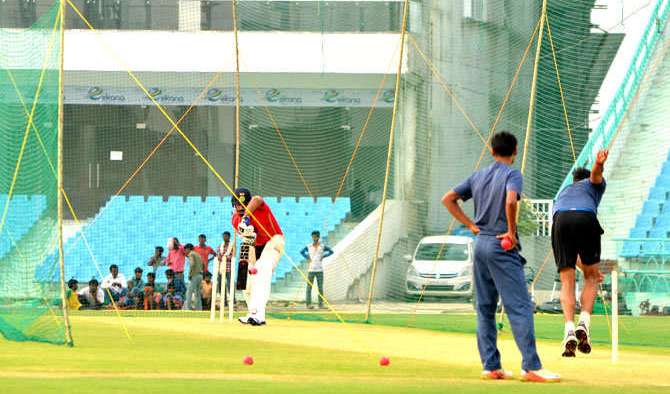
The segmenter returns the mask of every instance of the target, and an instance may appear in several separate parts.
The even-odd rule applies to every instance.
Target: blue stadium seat
[[[619,256],[627,258],[637,257],[642,254],[642,242],[638,241],[625,241]]]
[[[179,204],[183,204],[184,202],[184,197],[182,196],[169,196],[168,199],[168,203]]]
[[[661,187],[670,188],[670,174],[665,174],[661,173],[661,174],[657,179],[655,185],[657,187]]]
[[[670,229],[670,215],[662,215],[655,219],[655,221],[654,226],[658,228],[669,229]]]
[[[221,204],[222,202],[222,198],[219,196],[207,196],[205,202],[206,204],[210,205],[214,205]]]
[[[272,209],[278,205],[278,199],[279,198],[270,196],[268,197],[263,197],[264,201],[271,206]]]
[[[650,215],[658,215],[660,212],[660,201],[656,200],[648,200],[644,203],[642,212],[645,214]]]
[[[21,238],[28,233],[42,215],[46,207],[46,196],[40,195],[24,195],[18,194],[11,197],[5,221],[5,225],[2,236],[0,236],[0,259],[14,247],[14,244],[20,242]],[[5,193],[0,196],[0,209],[4,208],[8,197]],[[11,239],[8,237],[6,232],[11,232]]]
[[[647,238],[649,229],[647,228],[632,228],[630,232],[630,237],[633,238]]]
[[[163,202],[163,197],[161,196],[149,196],[147,200],[148,203],[154,204],[158,204]]]
[[[317,205],[330,205],[333,203],[333,199],[330,197],[317,197]]]
[[[651,215],[640,214],[636,219],[636,224],[635,226],[639,228],[649,228],[653,226],[655,226],[654,225],[658,219]]]
[[[285,212],[286,211],[292,211],[296,209],[297,208],[299,204],[297,200],[293,197],[283,197],[279,203],[279,204]]]
[[[197,206],[203,203],[203,201],[201,197],[199,196],[187,196],[186,200],[186,204],[190,205]]]
[[[652,228],[649,232],[649,238],[668,238],[668,229],[658,228]]]
[[[650,190],[650,192],[648,198],[651,199],[662,201],[666,201],[668,198],[668,189],[661,187],[655,187]]]
[[[144,196],[132,196],[128,199],[119,198],[107,203],[100,211],[91,225],[85,227],[84,232],[92,248],[103,275],[107,274],[108,266],[113,263],[118,264],[122,273],[127,277],[131,277],[136,266],[144,266],[155,246],[160,245],[165,247],[168,237],[176,236],[184,243],[197,241],[197,235],[203,233],[207,235],[211,246],[217,246],[220,242],[222,232],[230,229],[230,204],[227,198],[222,199],[217,196],[210,196],[203,202],[200,197],[191,196],[185,200],[183,196],[170,196],[166,202],[162,196],[149,196],[145,201]],[[310,199],[289,197],[283,198],[280,204],[271,197],[265,199],[271,205],[287,238],[286,255],[278,266],[276,278],[282,278],[293,269],[289,257],[297,263],[303,259],[298,252],[309,242],[311,230],[318,229],[327,237],[327,230],[320,227],[327,222],[329,228],[334,228],[339,222],[336,217],[346,215],[342,207],[342,212],[335,212],[331,201],[327,209],[314,209],[321,199],[316,202]],[[73,277],[86,282],[93,276],[100,278],[80,237],[73,237],[66,242],[65,274],[68,279]],[[38,280],[50,280],[48,267],[53,264],[54,256],[48,256],[36,273]],[[158,282],[164,282],[164,268],[158,271]]]
[[[300,206],[308,210],[314,209],[316,206],[316,201],[311,197],[301,197],[300,196],[299,201]]]

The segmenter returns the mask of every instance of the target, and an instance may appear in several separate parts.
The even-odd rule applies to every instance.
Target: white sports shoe
[[[513,374],[511,371],[507,371],[503,369],[499,369],[495,370],[486,370],[482,371],[481,376],[481,380],[502,380],[509,379],[513,378]]]
[[[577,326],[575,330],[575,335],[579,342],[576,348],[581,352],[587,354],[591,352],[590,336],[588,327],[584,322],[580,322]]]
[[[521,381],[527,382],[546,383],[553,383],[560,382],[560,375],[557,374],[545,369],[539,369],[541,370],[531,371],[522,370],[521,375]]]
[[[249,324],[249,317],[247,316],[243,316],[245,317],[239,317],[238,320],[240,323],[247,325],[245,324]]]
[[[578,342],[577,336],[576,336],[574,331],[570,330],[566,334],[562,344],[563,351],[562,356],[565,357],[574,357],[576,356],[575,352],[577,348]]]
[[[247,320],[248,324],[252,325],[253,326],[258,326],[265,325],[266,323],[265,321],[261,321],[256,318],[252,317],[248,317]]]

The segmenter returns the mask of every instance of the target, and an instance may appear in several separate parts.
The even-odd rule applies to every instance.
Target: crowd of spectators
[[[212,276],[208,265],[215,257],[219,263],[226,259],[226,278],[230,277],[230,263],[234,250],[230,244],[230,233],[225,231],[220,249],[223,253],[218,253],[206,243],[206,236],[202,233],[198,238],[198,246],[189,243],[182,245],[177,238],[171,238],[168,244],[169,251],[167,257],[163,257],[164,249],[161,245],[155,247],[154,255],[150,257],[147,264],[150,268],[145,277],[143,268],[138,266],[134,270],[134,276],[128,281],[115,263],[109,267],[109,274],[103,278],[101,283],[95,278],[90,279],[85,287],[81,287],[75,278],[68,280],[67,302],[69,309],[100,309],[109,308],[155,310],[198,310],[211,307],[212,287]],[[162,266],[166,266],[165,277],[161,283],[157,282],[157,270]],[[186,279],[184,273],[187,258],[189,263]]]
[[[228,305],[228,290],[231,279],[231,266],[235,248],[229,231],[222,233],[222,242],[216,250],[207,245],[207,240],[204,234],[199,235],[197,247],[189,243],[182,245],[177,238],[171,238],[168,243],[168,254],[164,257],[164,248],[157,245],[147,264],[150,269],[145,276],[143,267],[134,268],[134,275],[129,281],[120,271],[116,263],[109,266],[109,274],[104,277],[101,284],[96,278],[90,279],[85,287],[80,288],[80,284],[75,278],[68,280],[67,303],[69,308],[79,310],[112,308],[150,310],[207,310],[211,308],[213,286],[209,263],[216,259],[214,263],[219,266],[219,274],[217,278],[217,293],[224,286],[224,305]],[[323,309],[324,289],[323,260],[333,254],[332,249],[322,244],[319,231],[315,231],[311,233],[312,241],[300,252],[308,262],[308,274],[306,290],[306,307],[312,308],[312,288],[318,288],[317,297],[319,307]],[[166,266],[165,277],[159,284],[156,274],[161,266]],[[188,259],[188,271],[184,270]]]

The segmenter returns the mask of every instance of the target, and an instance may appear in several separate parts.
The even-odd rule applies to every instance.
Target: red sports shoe
[[[499,380],[510,379],[514,376],[512,372],[501,369],[496,369],[498,370],[486,370],[482,371],[481,375],[481,379],[484,380]]]
[[[521,381],[527,382],[548,383],[553,383],[560,382],[560,375],[552,372],[545,369],[540,369],[542,370],[530,371],[522,370],[521,375]]]

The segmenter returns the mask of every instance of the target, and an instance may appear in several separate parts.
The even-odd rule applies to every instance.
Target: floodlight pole
[[[64,89],[64,43],[65,15],[66,9],[65,4],[66,0],[61,0],[59,5],[60,35],[59,69],[58,88],[58,110],[57,133],[57,228],[60,287],[60,292],[65,331],[65,341],[68,346],[73,346],[73,341],[69,316],[65,287],[64,259],[63,238],[63,196],[60,194],[64,191],[63,184],[63,133]]]

